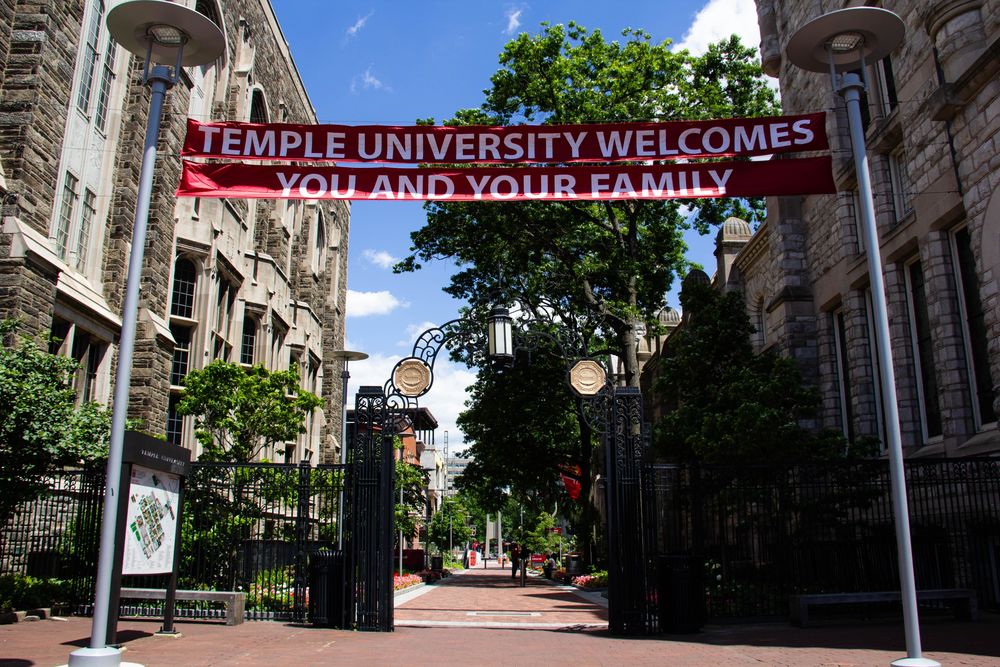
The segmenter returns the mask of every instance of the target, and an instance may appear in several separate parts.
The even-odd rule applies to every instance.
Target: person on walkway
[[[517,573],[520,560],[520,546],[517,544],[511,544],[511,566],[512,578],[516,578]]]

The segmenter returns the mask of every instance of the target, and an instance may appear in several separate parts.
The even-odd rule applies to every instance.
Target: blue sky
[[[608,39],[617,38],[626,27],[645,29],[657,41],[668,40],[698,53],[710,42],[737,32],[751,46],[759,41],[753,0],[646,0],[622,2],[549,0],[532,2],[461,2],[453,1],[341,3],[328,0],[270,0],[321,123],[409,125],[419,118],[447,119],[458,109],[478,106],[505,43],[521,32],[538,33],[541,22],[564,23],[573,20],[591,30],[600,29]],[[351,397],[360,384],[383,384],[395,363],[410,352],[415,337],[425,329],[457,317],[461,304],[442,292],[454,268],[448,262],[433,262],[415,274],[393,275],[392,262],[408,254],[411,232],[423,225],[425,217],[419,202],[355,202],[352,207],[349,251],[347,347],[369,353],[370,359],[351,365]],[[447,429],[452,453],[462,448],[462,436],[454,424],[475,371],[439,360],[435,368],[435,386],[421,401],[439,420],[438,443]],[[714,268],[711,237],[689,237],[689,259],[704,265],[710,276]],[[676,307],[676,295],[670,295],[667,302]]]

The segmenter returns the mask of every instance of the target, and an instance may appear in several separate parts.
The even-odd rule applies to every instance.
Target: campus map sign
[[[658,123],[489,127],[294,125],[290,124],[206,123],[189,120],[182,156],[189,158],[226,159],[230,162],[185,162],[177,196],[252,198],[375,200],[546,201],[739,197],[834,193],[830,155],[750,161],[745,158],[805,151],[828,151],[824,113],[793,116]],[[328,162],[402,163],[407,167],[359,166],[328,166]],[[247,164],[259,160],[292,164]]]
[[[173,566],[180,476],[155,470],[138,465],[132,465],[126,519],[125,542],[122,575],[171,573]]]

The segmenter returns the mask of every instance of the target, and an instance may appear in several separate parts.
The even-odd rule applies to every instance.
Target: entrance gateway
[[[184,161],[178,196],[233,198],[495,201],[600,201],[835,193],[823,113],[796,116],[680,122],[548,126],[472,127],[419,126],[405,127],[188,122],[183,157],[270,161],[270,165]],[[355,399],[355,435],[349,446],[344,519],[345,557],[344,580],[345,626],[372,631],[393,631],[393,438],[433,383],[433,365],[442,347],[478,341],[483,336],[463,318],[423,332],[409,357],[398,362],[385,386],[362,386]],[[643,419],[642,398],[638,388],[613,386],[597,360],[576,358],[563,352],[572,389],[581,397],[585,420],[602,436],[605,458],[605,495],[609,553],[609,627],[614,634],[643,635],[660,631],[655,574],[656,529],[651,476],[644,473],[649,430]],[[510,357],[515,339],[530,346],[536,337],[555,338],[526,322],[514,333],[506,309],[497,309],[488,338],[493,348],[498,342],[493,325],[503,319],[507,327],[501,342]],[[801,151],[824,151],[823,156],[765,161],[688,162],[700,158],[741,158]],[[408,165],[402,168],[301,165],[322,162],[393,162]],[[437,162],[449,167],[414,167]]]

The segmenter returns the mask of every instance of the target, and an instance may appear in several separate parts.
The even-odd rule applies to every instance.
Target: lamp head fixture
[[[812,72],[843,72],[863,67],[865,63],[877,62],[894,50],[903,40],[905,25],[897,14],[881,8],[860,6],[834,11],[815,18],[800,28],[789,40],[786,50],[789,60],[798,67]]]
[[[132,53],[155,63],[187,67],[210,64],[219,58],[225,50],[225,38],[219,26],[206,16],[181,4],[164,0],[126,0],[111,8],[106,19],[108,30],[117,43]]]

